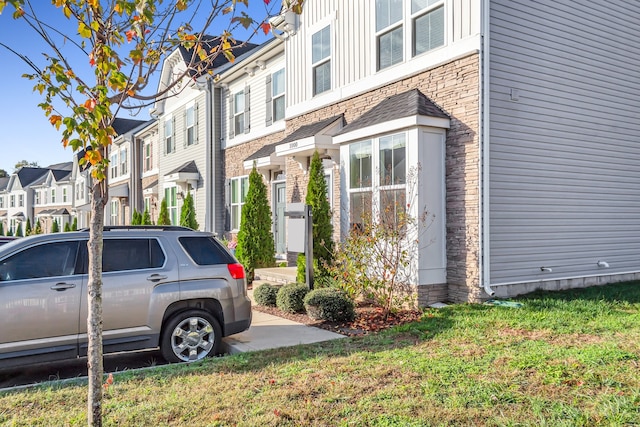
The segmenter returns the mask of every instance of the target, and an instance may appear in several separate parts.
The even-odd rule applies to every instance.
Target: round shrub
[[[308,287],[304,284],[296,283],[290,283],[281,287],[278,291],[276,299],[276,305],[280,310],[291,313],[296,313],[304,311],[304,297],[309,291]]]
[[[254,289],[253,293],[253,297],[256,303],[257,304],[262,306],[275,307],[276,303],[277,294],[280,287],[278,286],[267,283],[262,283]]]
[[[308,293],[304,299],[304,306],[309,317],[315,320],[338,321],[350,321],[354,320],[355,316],[354,302],[341,290],[334,288],[322,288],[315,289]]]

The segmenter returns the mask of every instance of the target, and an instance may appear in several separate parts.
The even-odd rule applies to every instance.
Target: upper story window
[[[326,27],[312,35],[312,59],[313,81],[313,94],[314,96],[327,91],[331,89],[331,26]]]
[[[284,119],[285,113],[285,76],[284,69],[281,69],[273,74],[272,79],[272,113],[273,121],[276,121]]]
[[[128,168],[127,148],[123,148],[120,152],[120,175],[123,175],[127,174]]]
[[[19,194],[18,197],[18,205],[19,207],[23,207],[24,205],[24,196],[23,194]]]
[[[444,45],[444,0],[376,0],[376,23],[377,69],[381,70],[402,62],[405,57],[415,56]]]
[[[67,195],[67,189],[66,187],[62,189],[62,201],[63,203],[67,203],[68,198]]]
[[[4,209],[5,205],[4,207],[4,198],[5,200],[4,196],[0,196],[0,209]],[[38,200],[38,194],[36,191],[36,200]]]
[[[146,140],[143,145],[143,172],[147,172],[153,169],[153,151],[152,153],[153,146],[151,140]]]
[[[52,188],[51,191],[51,203],[56,203],[56,190]]]
[[[165,155],[175,151],[174,131],[173,126],[173,118],[169,118],[165,121],[164,126],[165,148]]]
[[[245,117],[244,113],[245,109],[245,94],[243,90],[234,94],[234,107],[233,111],[234,127],[234,133],[239,134],[244,133],[245,129]]]
[[[11,208],[15,207],[15,195],[10,195],[10,206]]]
[[[84,199],[84,187],[83,183],[79,182],[77,183],[76,184],[76,200],[80,200]]]
[[[117,153],[113,153],[110,157],[109,166],[110,174],[110,178],[116,178],[118,175],[118,155]]]
[[[196,130],[195,126],[196,120],[196,116],[195,114],[196,110],[195,105],[192,105],[186,109],[185,114],[185,120],[186,140],[185,142],[187,146],[192,145],[196,143]]]

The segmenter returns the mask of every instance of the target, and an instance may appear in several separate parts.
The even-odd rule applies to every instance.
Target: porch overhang
[[[165,175],[165,182],[172,182],[183,185],[188,183],[194,189],[200,178],[200,174],[194,161],[190,161],[173,170]]]

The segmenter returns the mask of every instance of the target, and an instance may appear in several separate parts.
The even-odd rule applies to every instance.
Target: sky
[[[19,161],[36,162],[40,167],[71,161],[73,154],[71,148],[64,149],[61,142],[61,131],[57,131],[49,122],[43,111],[38,105],[44,100],[43,96],[32,90],[35,83],[21,76],[26,73],[31,73],[32,69],[20,58],[0,44],[0,168],[11,174]],[[0,43],[7,45],[18,53],[28,56],[30,60],[40,66],[45,66],[43,52],[51,52],[37,34],[21,20],[13,20],[12,16],[13,8],[8,5],[0,16]],[[52,6],[48,0],[32,0],[32,4],[36,7],[36,12],[46,23],[72,37],[76,37],[76,30],[64,16],[60,10]],[[270,0],[266,6],[264,0],[249,0],[249,8],[239,1],[237,7],[245,11],[255,20],[260,21],[270,14],[277,14],[280,8],[280,0]],[[87,64],[88,59],[80,54],[78,49],[69,49],[64,52],[73,64]],[[147,108],[135,117],[126,112],[117,115],[124,118],[143,120],[149,119]],[[250,40],[254,43],[261,43],[271,37],[259,32],[257,36]],[[220,18],[221,25],[227,26],[229,19],[227,15]],[[233,33],[236,38],[243,39],[247,34]]]

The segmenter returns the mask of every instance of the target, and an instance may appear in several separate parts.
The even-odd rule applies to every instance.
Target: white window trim
[[[336,63],[335,59],[336,47],[335,35],[336,21],[336,13],[334,10],[332,13],[308,28],[307,33],[306,47],[308,52],[306,70],[309,74],[308,85],[307,89],[308,93],[307,99],[314,99],[331,93],[338,87],[336,83]],[[313,63],[312,56],[313,43],[312,41],[313,35],[328,26],[330,26],[330,49],[331,53],[328,60],[332,61],[330,69],[331,89],[316,95],[314,95],[314,87],[313,70],[315,63]]]
[[[242,214],[242,207],[246,204],[246,200],[241,202],[242,196],[242,180],[247,179],[247,190],[249,185],[249,175],[240,176],[229,178],[230,182],[229,184],[230,188],[229,206],[230,212],[230,227],[232,232],[238,232],[241,222]],[[238,181],[238,188],[237,186],[239,192],[238,197],[239,201],[234,203],[233,200],[233,181]],[[238,221],[237,227],[234,227],[233,220],[233,206],[239,206],[239,210]]]
[[[166,156],[176,151],[175,130],[175,124],[173,120],[173,115],[167,115],[162,123],[162,131],[163,151]],[[167,151],[167,122],[171,122],[171,151]]]
[[[238,137],[245,134],[245,130],[247,125],[245,116],[246,106],[245,104],[246,96],[245,92],[246,88],[241,88],[233,93],[231,96],[233,96],[233,105],[234,111],[232,112],[233,118],[234,133],[234,137]],[[243,126],[242,130],[238,131],[236,127],[236,118],[242,115],[243,117]],[[241,97],[243,107],[239,112],[235,112],[238,110],[238,104],[237,100]]]
[[[271,74],[271,114],[272,124],[277,122],[284,121],[286,114],[286,72],[284,66],[280,69]],[[274,90],[275,80],[274,76],[279,72],[283,72],[284,87],[282,93],[276,96]],[[275,100],[279,98],[283,98],[285,103],[284,108],[283,117],[277,120],[276,118]]]
[[[185,105],[184,116],[184,135],[185,139],[184,142],[184,146],[187,147],[194,145],[197,145],[198,141],[198,137],[197,133],[198,131],[197,127],[198,121],[198,110],[195,101],[191,101]],[[189,145],[188,136],[188,132],[189,128],[187,124],[188,114],[189,109],[193,109],[193,124],[189,127],[193,128],[193,142]]]

